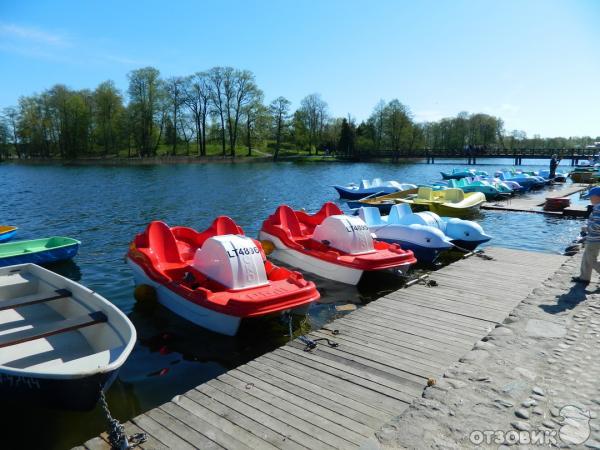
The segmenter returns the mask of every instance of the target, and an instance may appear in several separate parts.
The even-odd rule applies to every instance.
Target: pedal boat
[[[356,200],[373,195],[384,195],[408,189],[416,188],[416,185],[396,182],[398,181],[383,181],[378,178],[371,181],[367,180],[361,180],[360,186],[353,183],[346,186],[334,185],[334,189],[338,192],[340,199],[349,200]]]
[[[16,233],[18,228],[14,226],[0,226],[0,242],[4,242],[9,240],[13,238],[14,237]]]
[[[215,332],[231,336],[236,334],[242,319],[286,313],[305,314],[310,304],[320,297],[314,283],[305,280],[300,273],[276,266],[267,260],[260,243],[244,235],[243,231],[230,217],[222,216],[217,218],[207,230],[199,232],[187,227],[168,227],[164,222],[156,221],[150,223],[144,232],[136,236],[127,253],[127,261],[132,270],[136,284],[146,284],[155,288],[158,302],[178,315],[200,326]]]
[[[440,172],[442,176],[443,180],[448,180],[453,179],[458,180],[462,178],[468,177],[481,176],[486,176],[489,174],[485,171],[472,169],[462,169],[456,168],[449,172]]]
[[[97,293],[73,281],[34,264],[24,264],[0,268],[0,321],[2,328],[0,339],[0,395],[4,401],[60,409],[83,411],[94,408],[102,390],[106,391],[117,377],[119,370],[130,354],[136,342],[136,330],[126,315],[115,306]]]
[[[413,252],[401,249],[397,244],[391,244],[373,239],[368,227],[360,217],[344,215],[335,204],[328,202],[314,216],[302,211],[295,211],[286,205],[279,206],[276,211],[263,222],[259,235],[260,241],[270,241],[274,249],[271,254],[273,258],[305,271],[313,273],[325,278],[352,285],[358,284],[364,272],[392,269],[405,273],[416,261]]]
[[[41,265],[71,259],[76,256],[80,245],[80,241],[66,237],[52,237],[39,239],[17,241],[0,244],[0,267],[11,265],[31,263]]]
[[[430,226],[425,223],[410,223],[402,213],[402,207],[406,207],[411,215],[409,204],[392,206],[389,216],[381,216],[379,209],[374,207],[363,207],[358,210],[358,215],[369,227],[370,232],[374,234],[377,239],[385,242],[398,244],[404,249],[412,251],[420,264],[433,264],[441,253],[454,247],[450,238],[443,233],[439,228]]]

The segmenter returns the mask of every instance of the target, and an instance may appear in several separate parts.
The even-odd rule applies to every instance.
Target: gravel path
[[[363,445],[364,449],[426,448],[445,449],[484,448],[533,448],[538,446],[600,449],[600,302],[600,282],[586,286],[572,284],[570,277],[578,273],[580,254],[568,260],[553,276],[530,294],[509,316],[502,325],[496,328],[450,369],[398,418],[381,429],[374,438]]]

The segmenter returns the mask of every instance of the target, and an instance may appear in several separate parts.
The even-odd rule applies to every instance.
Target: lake
[[[281,203],[311,211],[317,210],[325,201],[338,198],[331,185],[377,177],[411,183],[422,183],[440,179],[439,170],[449,170],[454,164],[305,163],[282,162],[241,164],[205,164],[120,167],[0,165],[0,187],[3,194],[0,206],[0,223],[20,226],[18,239],[30,239],[55,235],[69,236],[83,241],[79,254],[72,262],[53,265],[52,269],[79,282],[100,293],[128,314],[138,330],[139,342],[107,396],[113,415],[122,421],[130,418],[286,342],[287,326],[273,319],[243,327],[236,338],[219,336],[192,325],[161,308],[149,314],[135,307],[131,274],[123,259],[132,238],[152,220],[160,219],[171,225],[184,225],[203,230],[219,215],[230,215],[251,237],[256,237],[262,221]],[[493,238],[490,244],[559,254],[576,237],[583,222],[535,214],[482,211],[476,219]],[[67,448],[87,440],[105,429],[105,423],[98,409],[89,413],[75,413],[15,408],[3,416],[5,430],[11,430],[15,439],[33,433],[43,437],[43,448]],[[322,298],[303,322],[295,324],[307,332],[312,327],[318,327],[343,313],[336,310],[337,305],[364,303],[401,286],[400,280],[390,275],[373,276],[356,288],[310,277],[317,282]],[[478,167],[489,172],[510,165],[511,161],[491,161]],[[31,444],[40,449],[40,441]]]

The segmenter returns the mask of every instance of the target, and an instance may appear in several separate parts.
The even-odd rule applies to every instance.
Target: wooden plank
[[[363,356],[368,353],[370,359],[385,364],[391,364],[391,367],[402,367],[402,369],[421,377],[421,373],[436,372],[441,370],[447,365],[443,364],[437,364],[424,358],[419,358],[415,357],[409,358],[405,352],[396,350],[370,343],[359,338],[348,335],[341,334],[335,337],[339,350]],[[310,335],[319,338],[321,337],[331,337],[326,333],[315,332]]]
[[[156,421],[147,414],[143,414],[132,419],[132,422],[145,432],[152,436],[157,441],[169,448],[186,449],[191,449],[195,448],[186,441],[179,437],[166,427]]]
[[[450,355],[448,352],[432,351],[422,348],[418,344],[411,342],[405,342],[389,335],[382,335],[377,333],[376,330],[371,332],[352,327],[348,322],[337,328],[338,333],[334,339],[341,335],[345,335],[348,338],[361,340],[378,346],[383,350],[394,352],[395,351],[402,352],[406,358],[429,361],[441,367],[447,367],[460,357],[459,353]],[[325,328],[322,332],[328,332]]]
[[[280,399],[284,404],[287,403],[289,412],[310,421],[316,425],[323,426],[330,432],[339,437],[359,445],[363,442],[365,437],[370,435],[373,431],[369,428],[340,414],[335,411],[322,406],[320,399],[307,400],[302,396],[291,393],[281,388],[262,379],[262,372],[253,370],[247,366],[244,371],[240,368],[227,373],[241,382],[252,384],[252,389],[247,390],[253,395],[260,395],[264,399],[265,395],[275,401],[281,401],[275,398]]]
[[[278,447],[248,431],[198,403],[184,396],[177,396],[172,402],[162,406],[163,410],[165,405],[176,405],[182,412],[169,413],[179,418],[176,414],[180,415],[182,420],[185,420],[188,425],[192,426],[210,439],[227,448],[238,448],[238,442],[247,444],[241,448],[262,448],[272,450],[277,449]],[[236,442],[231,446],[225,440],[221,440],[220,433],[224,436],[229,436],[235,438]],[[194,418],[198,418],[200,422],[194,424],[195,419],[189,420],[190,413]],[[204,432],[203,429],[208,425],[210,428],[210,432]],[[216,432],[217,435],[213,437]]]
[[[312,355],[308,357],[300,357],[291,351],[277,350],[267,355],[265,359],[273,360],[277,364],[284,366],[286,371],[288,367],[301,371],[306,370],[307,366],[313,371],[312,375],[316,383],[321,384],[321,380],[329,380],[332,384],[339,383],[339,393],[349,396],[354,395],[356,400],[370,405],[388,413],[394,414],[399,408],[398,401],[403,402],[407,405],[412,402],[414,396],[396,390],[384,384],[359,376],[360,375],[367,376],[363,371],[345,371],[328,363],[334,364],[336,363],[323,358],[317,358]],[[350,365],[345,370],[353,370]]]
[[[442,370],[448,366],[448,364],[435,362],[428,358],[422,355],[417,355],[407,352],[402,348],[394,347],[380,344],[353,334],[338,334],[335,338],[338,343],[358,348],[361,348],[373,353],[374,358],[380,354],[387,358],[393,358],[395,362],[402,365],[404,360],[417,370],[426,371],[438,371]],[[319,337],[332,337],[327,333],[315,332],[310,334]]]
[[[278,432],[271,428],[266,426],[260,421],[261,417],[261,413],[255,413],[250,407],[239,401],[236,405],[237,400],[230,397],[225,394],[215,390],[212,398],[204,393],[197,390],[191,390],[180,397],[180,405],[186,408],[190,406],[187,401],[193,402],[212,412],[218,416],[235,424],[252,434],[278,448],[289,450],[298,450],[306,448],[292,440],[284,434]],[[182,401],[184,397],[186,401]]]
[[[457,349],[457,346],[439,345],[437,341],[407,333],[404,331],[393,330],[377,325],[358,320],[354,320],[352,316],[348,316],[336,321],[334,330],[342,331],[343,330],[354,333],[367,334],[376,338],[421,352],[428,357],[432,355],[439,356],[447,356],[449,361],[454,361],[463,355],[462,351]],[[333,329],[326,328],[329,332]]]
[[[412,401],[413,396],[420,391],[421,381],[409,381],[394,374],[393,370],[387,371],[378,369],[356,361],[351,355],[345,355],[346,357],[322,351],[305,352],[299,344],[292,343],[281,348],[282,354],[289,358],[291,354],[303,363],[314,362],[334,368],[347,374],[356,375],[352,378],[357,382],[369,381],[375,384],[370,385],[370,389],[375,389],[377,384],[380,386],[380,392],[399,400]],[[343,376],[339,372],[338,376]]]
[[[499,323],[505,318],[505,314],[500,311],[488,309],[481,307],[467,306],[459,302],[442,299],[437,299],[433,300],[431,296],[428,297],[420,294],[406,297],[399,297],[394,293],[390,293],[385,296],[393,300],[403,301],[415,305],[425,306],[435,310],[439,310],[453,313],[476,319],[480,319],[495,323]]]
[[[427,338],[444,344],[455,346],[462,346],[472,344],[472,340],[459,335],[450,331],[442,330],[416,324],[410,325],[398,320],[386,320],[377,314],[366,315],[364,316],[368,316],[368,321],[375,325],[379,325],[384,327],[402,331],[408,333]]]
[[[339,348],[331,348],[327,346],[320,346],[306,353],[309,353],[344,364],[353,363],[360,367],[389,381],[393,381],[405,392],[410,395],[414,395],[415,392],[419,392],[426,377],[416,374],[411,371],[398,366],[394,366],[389,359],[380,361],[374,360],[372,356],[367,352],[353,349],[351,353],[348,348],[342,353]],[[300,343],[293,342],[288,346],[303,350],[304,346]]]
[[[330,441],[337,441],[336,437],[327,433],[322,434],[318,432],[319,428],[304,421],[287,412],[249,394],[244,387],[240,389],[225,382],[218,379],[213,379],[200,387],[203,391],[207,387],[215,388],[245,403],[256,411],[260,411],[274,419],[286,425],[288,433],[297,441],[310,448],[337,448],[335,444],[331,445]]]
[[[144,443],[139,444],[134,448],[138,449],[159,450],[168,448],[163,444],[158,441],[150,434],[146,432],[146,439]],[[143,430],[130,421],[123,423],[124,430],[128,437],[140,433],[145,433]]]
[[[381,297],[376,303],[388,309],[400,312],[407,315],[407,317],[427,317],[440,322],[452,324],[474,331],[479,332],[483,331],[487,333],[491,326],[489,322],[462,316],[447,312],[435,310],[425,307],[417,305],[412,305],[408,303],[404,303],[400,300],[395,300],[385,297]]]
[[[391,319],[395,322],[410,325],[416,325],[430,328],[452,334],[470,341],[474,338],[480,336],[481,332],[469,330],[465,327],[454,324],[448,324],[447,322],[438,320],[432,317],[418,316],[413,316],[389,308],[384,305],[372,304],[369,307],[361,308],[360,312],[369,320],[369,317],[373,315],[386,318]]]
[[[83,448],[87,449],[88,450],[111,450],[111,447],[109,443],[105,440],[100,437],[96,437],[87,441],[83,444]]]
[[[204,449],[220,449],[224,448],[186,424],[167,413],[158,407],[147,412],[146,415],[170,431],[188,444],[193,448],[200,447]],[[183,444],[177,444],[177,448],[184,448],[179,446]]]
[[[377,428],[383,423],[391,417],[389,415],[382,413],[378,410],[367,405],[350,398],[345,397],[337,392],[323,388],[315,383],[312,383],[296,376],[290,375],[285,372],[261,363],[256,360],[253,360],[238,369],[245,372],[250,371],[255,374],[261,373],[261,378],[268,382],[299,396],[315,401],[319,401],[322,405],[359,423],[366,425],[372,430]]]
[[[354,405],[358,405],[358,410],[379,420],[388,420],[394,415],[396,402],[392,401],[392,406],[388,408],[389,400],[388,396],[363,386],[330,374],[325,365],[325,370],[319,370],[307,365],[303,365],[292,360],[270,353],[256,361],[252,361],[252,365],[258,361],[266,367],[278,371],[307,383],[311,383],[317,388],[333,393],[338,402],[345,404],[350,401]]]
[[[239,440],[218,427],[214,426],[210,423],[203,420],[198,416],[191,413],[177,404],[172,402],[168,402],[160,406],[161,410],[180,421],[211,441],[226,449],[239,450],[251,450],[251,446],[247,445],[241,440]],[[269,445],[265,441],[260,441],[260,444],[270,448],[276,448]],[[194,440],[190,441],[196,445],[200,441]],[[225,425],[228,421],[224,421],[221,425]],[[244,438],[248,437],[245,433]]]

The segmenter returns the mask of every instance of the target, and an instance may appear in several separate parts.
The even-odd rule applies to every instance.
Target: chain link
[[[112,449],[117,450],[127,450],[144,442],[148,439],[146,433],[137,433],[129,437],[129,440],[125,432],[124,427],[117,419],[113,418],[110,412],[103,389],[101,387],[99,401],[106,420],[108,424],[108,438]]]

